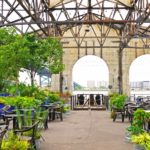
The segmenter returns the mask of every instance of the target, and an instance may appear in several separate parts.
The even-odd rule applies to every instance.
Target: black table
[[[15,129],[19,126],[17,126],[17,120],[16,122],[18,116],[19,117],[23,117],[25,115],[21,114],[19,115],[17,114],[6,114],[5,113],[4,118],[8,118],[6,119],[11,118],[12,118],[13,122],[13,129]]]

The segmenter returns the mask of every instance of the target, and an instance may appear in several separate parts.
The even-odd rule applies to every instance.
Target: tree
[[[38,71],[43,69],[44,68],[48,68],[50,72],[55,74],[58,73],[63,70],[64,66],[62,62],[63,51],[60,43],[57,39],[48,37],[44,39],[39,38],[34,34],[26,34],[24,35],[23,35],[21,40],[20,42],[22,46],[20,47],[24,48],[22,50],[22,59],[21,57],[22,63],[22,67],[28,70],[29,70],[29,72],[31,80],[31,85],[34,85],[34,78],[36,74]]]
[[[19,70],[20,70],[20,64],[15,62],[18,62],[18,55],[19,55],[17,47],[18,47],[17,42],[18,44],[17,39],[19,42],[19,37],[16,32],[13,28],[0,28],[0,80],[0,90],[1,92],[4,88],[7,80],[17,79]]]
[[[34,84],[34,80],[35,74],[39,71],[44,68],[48,68],[51,73],[58,73],[63,70],[64,66],[62,62],[63,51],[60,43],[57,39],[48,37],[44,39],[42,39],[38,37],[34,34],[29,34],[21,35],[17,34],[15,29],[13,28],[0,28],[0,80],[0,90],[1,92],[4,87],[6,81],[13,80],[17,80],[18,78],[19,72],[21,68],[24,68],[28,70],[30,75],[32,85]]]

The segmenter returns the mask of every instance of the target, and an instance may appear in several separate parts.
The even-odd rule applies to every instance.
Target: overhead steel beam
[[[94,46],[94,48],[103,48],[116,49],[120,48],[120,46]],[[128,46],[123,48],[132,49],[136,49],[134,48],[139,49],[150,49],[150,47],[144,48],[146,47],[138,47],[132,46]],[[78,48],[82,49],[88,48],[92,48],[93,50],[93,46],[81,46]],[[77,48],[79,47],[77,46],[63,46],[63,48]],[[65,44],[64,43],[64,45],[65,45]],[[67,45],[67,44],[66,43],[66,45]]]
[[[8,0],[5,0],[5,1],[9,6],[10,7],[14,10],[13,11],[17,12],[15,13],[19,15],[18,16],[22,17],[21,18],[20,20],[22,21],[23,19],[27,24],[27,22],[23,17],[16,9],[17,8],[15,8],[10,4]],[[34,31],[35,31],[33,27],[30,25],[28,26]],[[23,34],[23,30],[21,33]]]
[[[24,5],[22,0],[17,0],[21,6],[29,15],[36,23],[36,19],[33,15],[32,13],[31,15],[31,13]],[[45,33],[45,31],[40,25],[40,24],[34,23],[38,25],[42,32],[46,35],[48,35],[46,31]],[[29,22],[28,25],[30,24]],[[40,23],[42,24],[44,23]],[[37,7],[37,9],[38,9],[38,8]]]
[[[101,38],[101,36],[96,36],[98,37],[92,36],[78,36],[75,38],[84,38],[88,39],[89,37],[89,39],[94,38],[94,39],[97,38]],[[122,39],[122,37],[120,36],[107,36],[107,38],[112,39]],[[150,36],[139,36],[138,39],[144,39],[142,38],[150,39]],[[69,36],[65,37],[64,35],[63,39],[71,39],[75,37]],[[137,37],[133,37],[132,39],[137,39]],[[118,41],[116,41],[116,42],[120,42]],[[103,36],[102,35],[102,37],[103,37]],[[115,42],[115,41],[114,41],[114,42]]]
[[[50,15],[50,17],[53,21],[57,21],[56,20],[54,16],[51,12],[48,11],[49,7],[47,6],[49,5],[48,2],[44,1],[46,0],[40,0],[42,1],[44,6],[45,6],[45,8],[44,12],[46,12],[49,17]],[[58,30],[60,35],[62,35],[62,32],[59,26],[57,24],[56,26],[57,30]],[[48,18],[47,17],[47,19],[48,19]]]
[[[80,20],[82,21],[73,21],[67,20],[65,21],[41,21],[27,22],[29,23],[25,22],[21,22],[11,23],[11,22],[7,24],[3,24],[3,26],[8,26],[19,25],[34,24],[40,25],[41,24],[51,24],[64,25],[73,24],[77,25],[84,24],[107,24],[105,25],[112,24],[119,24],[132,23],[130,22],[135,23],[135,20],[98,20],[86,21]],[[2,26],[1,24],[0,27]]]
[[[94,10],[98,10],[102,9],[107,10],[108,8],[108,10],[112,9],[116,9],[113,7],[92,7],[89,9]],[[129,10],[133,8],[131,7],[117,7],[117,9],[124,10]],[[59,8],[61,7],[57,8],[50,8],[47,10],[52,11],[59,10],[63,10],[63,8]],[[77,10],[77,9],[75,6],[74,8],[72,7],[68,8],[70,7],[67,7],[66,10]],[[78,8],[78,10],[88,10],[88,8],[86,7],[82,7]]]

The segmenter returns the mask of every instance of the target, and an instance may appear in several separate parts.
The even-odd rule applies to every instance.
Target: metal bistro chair
[[[64,105],[62,104],[57,104],[54,111],[54,119],[58,118],[56,119],[60,118],[61,121],[63,121],[63,111]]]
[[[18,130],[14,130],[14,132],[16,135],[20,134],[20,140],[25,140],[29,141],[32,146],[33,146],[35,150],[37,149],[36,146],[36,134],[38,131],[38,127],[39,121],[35,122],[32,126],[27,127],[27,126],[23,128]],[[29,135],[28,132],[31,132]]]
[[[46,129],[44,130],[48,129],[48,122],[49,110],[47,109],[45,110],[40,110],[40,111],[35,113],[36,117],[36,120],[37,118],[40,122],[39,121],[39,126],[37,126],[41,129]]]
[[[119,109],[114,106],[112,106],[113,118],[113,122],[115,122],[117,117],[117,116],[121,115],[122,122],[124,122],[125,114],[125,109],[123,108],[124,109]]]
[[[2,141],[4,136],[7,131],[5,128],[4,130],[0,131],[0,150],[1,148]]]
[[[3,138],[8,129],[8,126],[9,122],[7,121],[5,125],[0,126],[0,148],[1,150],[1,146],[3,139]]]

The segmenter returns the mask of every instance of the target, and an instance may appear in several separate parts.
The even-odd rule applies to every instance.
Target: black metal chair
[[[4,128],[4,129],[0,131],[0,148],[1,150],[1,146],[3,139],[4,136],[7,131],[8,130]]]
[[[36,148],[36,139],[37,139],[36,135],[38,131],[38,127],[39,121],[35,122],[32,126],[26,127],[28,126],[21,128],[23,129],[18,130],[14,130],[14,132],[16,135],[20,134],[20,140],[25,140],[29,141],[34,148],[35,150]]]
[[[8,129],[9,124],[9,120],[8,119],[4,121],[3,124],[0,124],[0,148],[1,150],[1,146],[3,138]]]
[[[129,101],[127,102],[126,102],[124,106],[125,110],[125,116],[129,118],[130,121],[132,113],[131,110],[131,106],[136,106],[136,103]]]
[[[37,118],[40,122],[39,123],[39,128],[42,129],[44,128],[45,130],[48,129],[48,121],[49,111],[47,108],[46,110],[42,110],[38,112],[36,112],[36,120]]]
[[[113,116],[112,115],[113,119],[113,123],[114,121],[115,123],[117,116],[121,115],[122,122],[124,122],[125,114],[125,109],[123,108],[124,109],[119,109],[114,106],[112,106],[112,110]]]
[[[57,118],[58,119],[59,117],[62,122],[63,120],[63,110],[64,106],[61,104],[59,104],[59,105],[55,107],[54,114],[55,112],[54,116],[55,114],[55,120]]]

